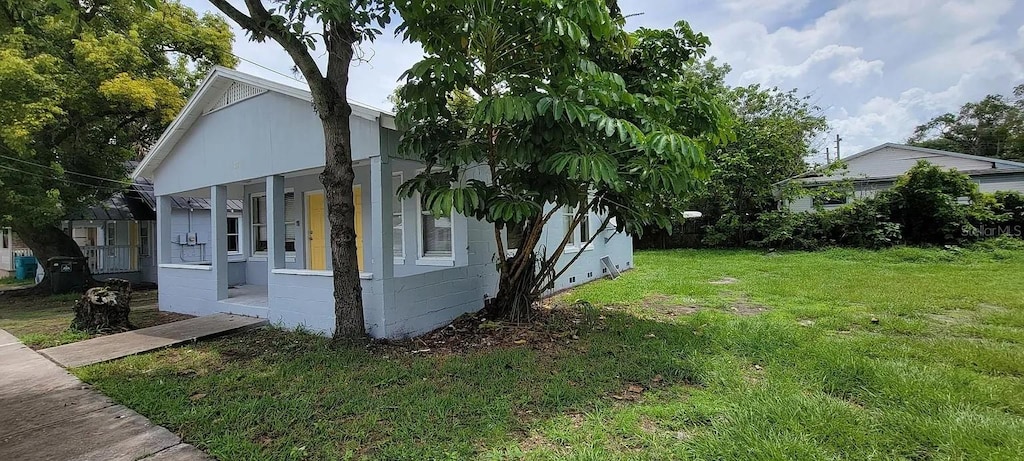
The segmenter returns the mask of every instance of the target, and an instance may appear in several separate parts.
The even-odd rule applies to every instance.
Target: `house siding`
[[[285,172],[324,167],[325,161],[322,125],[307,101],[272,92],[268,92],[201,116],[174,148],[174,155],[168,156],[155,171],[154,186],[156,195],[182,195],[214,185],[248,180]],[[353,115],[351,119],[353,158],[357,160],[378,156],[381,148],[378,122]]]

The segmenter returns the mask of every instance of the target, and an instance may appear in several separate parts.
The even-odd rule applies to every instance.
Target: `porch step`
[[[38,352],[65,368],[80,367],[179,344],[259,327],[268,324],[267,320],[231,314],[215,314],[155,326],[127,332],[103,336],[83,341],[45,349]]]

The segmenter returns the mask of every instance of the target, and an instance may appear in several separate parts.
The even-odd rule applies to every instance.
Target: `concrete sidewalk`
[[[126,407],[116,404],[55,364],[25,346],[4,330],[0,330],[0,460],[10,461],[31,460],[120,460],[177,461],[210,459],[191,445],[182,443],[178,436]]]
[[[268,320],[231,314],[213,314],[115,334],[99,336],[91,339],[40,350],[39,353],[66,368],[74,368],[116,359],[140,353],[198,340],[237,332],[259,327],[267,324]]]

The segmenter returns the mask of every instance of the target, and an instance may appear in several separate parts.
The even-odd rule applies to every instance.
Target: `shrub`
[[[901,226],[888,220],[879,209],[879,202],[870,199],[857,201],[835,209],[796,213],[783,211],[762,214],[755,223],[755,228],[763,238],[750,242],[757,246],[769,248],[811,250],[829,246],[841,246],[875,248],[889,247],[901,242]]]
[[[905,241],[911,244],[960,244],[971,236],[964,230],[974,228],[970,220],[970,207],[960,202],[962,197],[973,203],[980,202],[982,198],[975,183],[966,175],[954,170],[945,170],[921,160],[904,175],[900,177],[892,188],[879,194],[877,200],[891,221],[902,226],[902,234]]]

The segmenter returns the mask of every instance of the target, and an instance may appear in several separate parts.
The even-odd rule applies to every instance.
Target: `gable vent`
[[[204,113],[209,113],[236,103],[241,101],[267,92],[266,89],[243,83],[233,82],[228,88]]]

